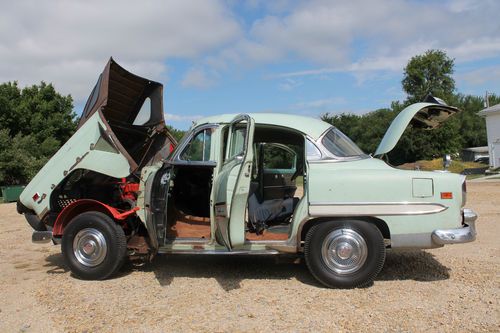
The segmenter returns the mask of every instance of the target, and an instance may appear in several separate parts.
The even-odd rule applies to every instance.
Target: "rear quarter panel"
[[[346,216],[373,216],[385,221],[389,228],[393,247],[432,247],[430,233],[436,229],[458,228],[461,224],[462,185],[463,176],[449,173],[402,170],[393,168],[380,160],[371,158],[357,161],[335,162],[323,162],[309,163],[308,190],[310,215],[314,217],[314,205],[320,203],[326,210],[331,209],[332,216],[341,216],[347,212]],[[441,192],[453,192],[453,199],[441,199]],[[373,213],[368,213],[371,208]]]

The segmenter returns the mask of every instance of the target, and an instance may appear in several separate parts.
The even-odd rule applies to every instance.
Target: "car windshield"
[[[338,157],[355,157],[365,155],[363,151],[353,142],[345,135],[339,130],[334,127],[332,127],[328,132],[322,139],[322,143],[326,149],[334,155]]]

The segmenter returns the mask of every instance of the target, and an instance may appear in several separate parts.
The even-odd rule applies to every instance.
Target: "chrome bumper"
[[[49,243],[52,239],[52,231],[34,231],[32,235],[32,242],[35,243]]]
[[[433,231],[432,236],[432,241],[436,244],[440,245],[451,244],[465,243],[474,241],[476,239],[476,235],[475,222],[478,216],[473,210],[469,209],[463,209],[463,217],[464,225],[462,228],[452,229],[438,229]]]

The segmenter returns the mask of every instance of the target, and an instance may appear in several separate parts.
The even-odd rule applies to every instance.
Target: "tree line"
[[[76,116],[73,110],[73,101],[71,96],[64,96],[56,92],[52,84],[42,83],[21,89],[16,82],[8,82],[0,85],[0,185],[7,185],[26,184],[61,146],[69,139],[76,129]]]
[[[448,57],[445,52],[438,50],[429,50],[425,54],[412,57],[403,71],[402,87],[407,95],[406,101],[393,101],[389,107],[380,109],[361,115],[350,113],[331,114],[327,113],[320,116],[323,120],[330,123],[338,128],[358,144],[361,149],[368,153],[374,153],[384,134],[392,121],[405,107],[416,102],[423,101],[428,94],[441,98],[451,105],[459,108],[461,112],[447,120],[440,128],[430,130],[415,128],[410,125],[406,130],[398,144],[388,155],[389,162],[394,165],[439,157],[445,154],[458,154],[462,148],[481,146],[487,145],[485,121],[476,113],[484,108],[484,98],[480,96],[466,95],[456,92],[455,82],[452,75],[454,71],[454,60]],[[500,96],[490,95],[489,100],[491,106],[500,103]]]

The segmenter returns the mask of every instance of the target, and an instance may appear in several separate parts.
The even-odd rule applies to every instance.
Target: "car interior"
[[[252,176],[247,206],[246,223],[246,239],[250,242],[288,239],[289,228],[295,207],[303,194],[302,182],[304,171],[304,139],[303,135],[294,131],[278,127],[262,126],[256,126],[253,145],[254,153]],[[179,159],[192,163],[177,163],[171,172],[167,211],[167,221],[166,236],[168,242],[179,238],[209,240],[211,235],[210,218],[210,200],[215,162],[209,160],[212,129],[204,129],[194,135],[190,142],[180,154]]]

